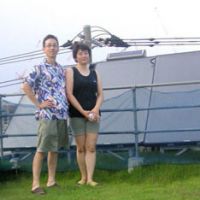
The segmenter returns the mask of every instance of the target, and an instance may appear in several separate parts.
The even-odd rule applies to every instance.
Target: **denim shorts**
[[[37,151],[40,152],[56,152],[62,147],[67,147],[68,141],[68,133],[67,120],[40,120],[39,123],[38,132],[38,136]]]
[[[99,131],[100,123],[98,122],[92,122],[87,120],[87,119],[79,117],[72,117],[74,118],[70,118],[70,123],[72,130],[72,134],[75,136],[82,135],[90,133],[98,133]]]

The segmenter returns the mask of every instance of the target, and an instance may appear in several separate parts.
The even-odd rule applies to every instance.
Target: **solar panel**
[[[116,60],[122,59],[137,58],[145,57],[146,55],[146,51],[144,50],[137,50],[133,51],[128,51],[124,52],[112,53],[108,54],[107,59],[107,61]]]

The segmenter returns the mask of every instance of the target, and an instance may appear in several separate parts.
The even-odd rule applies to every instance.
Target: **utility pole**
[[[92,41],[91,36],[91,29],[90,25],[85,25],[83,29],[84,36],[84,40],[85,44],[87,44],[89,47],[91,49],[91,45]],[[92,50],[91,50],[90,63],[92,63]]]

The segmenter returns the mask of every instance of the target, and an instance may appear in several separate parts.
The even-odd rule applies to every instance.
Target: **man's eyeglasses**
[[[53,45],[49,44],[44,46],[47,48],[52,48],[50,47],[57,48],[58,48],[58,45],[56,44],[51,44]]]

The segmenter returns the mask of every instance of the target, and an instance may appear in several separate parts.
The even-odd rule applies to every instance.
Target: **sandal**
[[[86,184],[86,181],[82,180],[81,180],[77,182],[77,185],[81,186],[82,185]]]
[[[95,187],[99,184],[97,182],[93,181],[89,182],[86,184],[93,187]]]
[[[30,191],[34,194],[41,195],[43,195],[47,193],[40,187],[38,187],[33,190]]]
[[[46,187],[48,188],[59,188],[61,186],[59,184],[55,183],[49,186]]]

